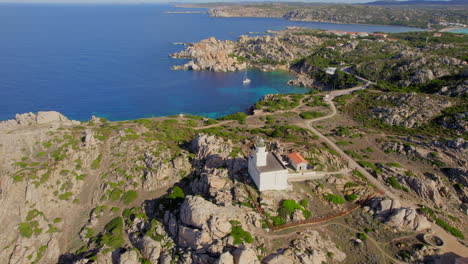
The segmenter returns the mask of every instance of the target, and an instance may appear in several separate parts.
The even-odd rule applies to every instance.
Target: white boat
[[[244,85],[251,83],[251,81],[247,76],[247,72],[246,71],[244,77],[243,82]]]

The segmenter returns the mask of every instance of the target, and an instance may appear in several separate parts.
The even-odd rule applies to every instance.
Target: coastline
[[[195,4],[188,4],[186,5],[174,5],[174,7],[179,8],[200,8],[207,9],[205,13],[209,14],[209,17],[218,18],[275,18],[280,19],[286,21],[300,22],[323,23],[335,24],[348,25],[353,25],[376,26],[400,27],[410,28],[413,29],[417,29],[417,31],[429,31],[434,30],[429,28],[423,28],[406,25],[381,24],[356,23],[347,23],[336,21],[309,20],[291,19],[286,19],[281,16],[240,16],[236,15],[228,16],[214,16],[210,14],[209,10],[217,7],[200,7]],[[321,28],[316,28],[319,29]]]
[[[466,29],[466,27],[447,27],[449,28],[444,28],[440,30],[437,31],[441,32],[450,32],[454,30],[462,29]]]

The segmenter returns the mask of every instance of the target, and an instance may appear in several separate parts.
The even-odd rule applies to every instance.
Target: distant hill
[[[378,1],[367,3],[364,4],[367,5],[468,5],[468,0],[459,0],[445,1],[417,0],[401,1],[393,0],[386,0],[382,1]]]

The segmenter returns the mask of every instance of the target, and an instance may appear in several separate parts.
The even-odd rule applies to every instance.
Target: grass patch
[[[241,124],[245,124],[245,123],[247,116],[246,114],[242,112],[237,112],[239,113],[236,113],[219,118],[217,119],[220,120],[235,120],[239,122]]]
[[[345,203],[345,199],[342,197],[338,195],[330,194],[328,194],[324,196],[324,199],[334,204],[339,204],[337,205],[343,204]]]
[[[406,192],[410,191],[409,190],[408,188],[402,186],[398,180],[394,177],[390,177],[388,178],[387,179],[387,183],[391,186],[396,189],[402,190]]]
[[[132,190],[126,192],[122,195],[121,200],[123,203],[128,205],[129,204],[137,198],[138,194],[136,191]]]
[[[74,194],[70,192],[66,192],[64,193],[59,195],[58,197],[60,200],[64,200],[68,201],[71,197]]]
[[[99,168],[102,160],[102,154],[98,154],[100,155],[93,161],[91,165],[91,169],[95,170]]]
[[[356,236],[357,238],[363,240],[361,241],[365,241],[369,239],[368,238],[367,234],[363,233],[357,233]]]
[[[390,167],[402,167],[399,163],[393,162],[385,164]]]
[[[306,112],[302,112],[300,115],[301,118],[304,119],[312,119],[324,116],[325,114],[320,112],[314,111],[308,111]]]
[[[123,235],[123,221],[122,217],[117,217],[113,219],[104,227],[104,233],[100,238],[98,243],[102,246],[106,245],[115,250],[121,247],[125,244],[125,241]]]
[[[350,195],[345,195],[345,200],[351,202],[355,201],[358,197],[356,194],[348,194]]]
[[[250,233],[242,229],[242,227],[239,221],[233,220],[230,221],[231,225],[231,229],[230,236],[232,236],[234,239],[233,245],[244,243],[242,242],[251,243],[253,242],[253,239]]]

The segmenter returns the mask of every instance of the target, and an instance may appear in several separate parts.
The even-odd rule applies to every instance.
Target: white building
[[[337,67],[327,67],[326,70],[326,74],[332,75],[335,74],[336,68]]]
[[[308,162],[303,158],[301,154],[295,152],[289,154],[288,157],[290,164],[294,167],[296,171],[300,171],[307,170]]]
[[[284,190],[288,188],[288,171],[278,156],[271,152],[267,152],[265,144],[262,138],[259,138],[255,146],[255,150],[248,158],[248,171],[252,179],[256,185],[259,191],[274,190]]]

